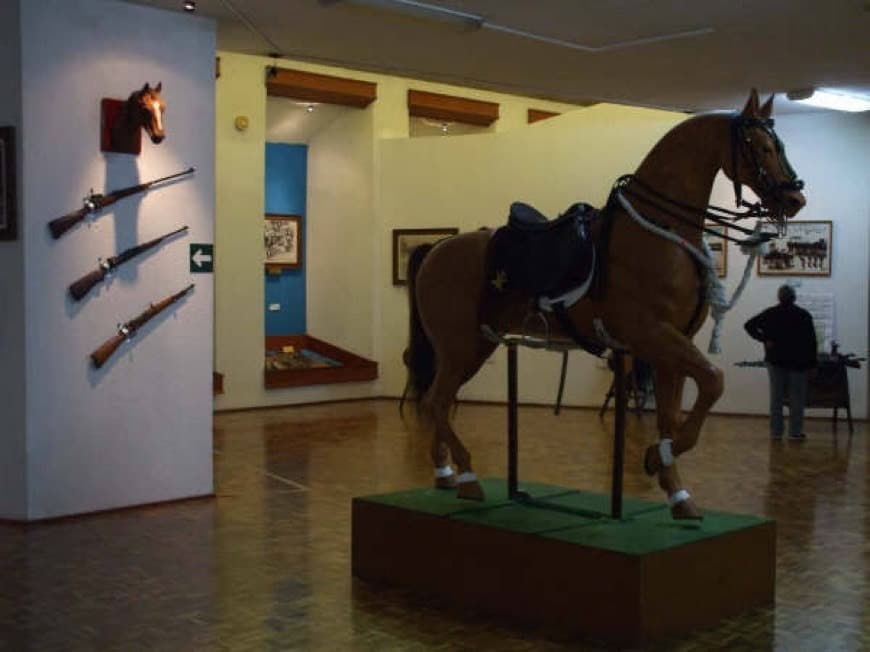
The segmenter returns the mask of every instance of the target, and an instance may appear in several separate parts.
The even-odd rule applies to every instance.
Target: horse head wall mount
[[[166,105],[161,95],[162,82],[158,82],[153,88],[147,81],[142,88],[131,93],[127,100],[102,99],[101,151],[137,154],[141,153],[141,130],[144,129],[153,143],[158,144],[164,140],[165,136],[163,117]]]

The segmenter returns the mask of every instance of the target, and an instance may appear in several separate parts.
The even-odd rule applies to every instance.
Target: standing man
[[[787,391],[789,398],[789,439],[799,441],[807,438],[802,429],[809,373],[817,365],[817,341],[812,318],[809,312],[795,304],[795,290],[789,285],[783,285],[778,290],[778,305],[768,308],[745,323],[744,328],[751,337],[764,343],[770,390],[770,429],[772,439],[781,439],[783,435],[783,402]]]

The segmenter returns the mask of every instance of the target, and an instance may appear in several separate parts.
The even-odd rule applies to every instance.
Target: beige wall
[[[298,63],[286,66],[378,82],[378,101],[340,122],[311,144],[308,255],[309,332],[380,362],[378,382],[271,391],[262,390],[263,291],[259,219],[263,211],[263,130],[265,98],[263,71],[270,59],[222,54],[223,74],[218,83],[218,258],[217,368],[226,374],[227,394],[216,401],[217,409],[304,402],[376,395],[400,396],[405,382],[401,356],[407,337],[406,291],[391,284],[391,233],[393,228],[457,226],[463,231],[502,224],[511,201],[526,201],[553,216],[580,199],[601,206],[617,176],[633,171],[648,150],[666,130],[686,117],[677,113],[608,105],[580,108],[530,126],[525,124],[527,107],[564,112],[568,107],[530,99]],[[835,220],[833,277],[804,281],[806,291],[837,294],[837,336],[846,351],[861,353],[867,351],[867,184],[836,181],[868,167],[867,117],[817,113],[781,117],[777,123],[794,166],[807,183],[808,204],[801,218]],[[742,331],[742,324],[751,313],[771,303],[777,279],[752,279],[742,301],[725,320],[722,355],[710,359],[726,372],[726,393],[716,407],[725,412],[766,412],[767,382],[761,371],[733,366],[735,361],[760,358],[761,354]],[[442,138],[409,139],[406,94],[410,87],[501,102],[501,118],[490,133]],[[600,406],[611,378],[604,364],[593,357],[576,353],[570,359],[565,404]],[[521,400],[552,403],[557,389],[560,357],[552,352],[521,351]],[[505,355],[500,350],[461,394],[466,398],[501,401],[505,394]],[[867,368],[850,373],[854,415],[866,416]],[[740,281],[745,258],[731,245],[726,285],[729,295]],[[233,111],[245,109],[252,119],[252,130],[242,136],[232,130]],[[720,179],[713,196],[722,205],[733,206],[731,185]],[[696,339],[699,347],[707,350],[709,322]]]
[[[675,113],[608,105],[601,105],[575,111],[510,133],[467,136],[453,138],[396,140],[381,143],[381,194],[378,205],[384,242],[394,227],[459,227],[462,232],[486,226],[496,227],[505,222],[510,203],[518,200],[530,203],[552,217],[580,199],[599,206],[605,202],[612,183],[619,175],[632,171],[651,145],[683,116]],[[391,269],[384,264],[378,284],[385,289],[382,302],[383,386],[386,395],[400,395],[405,379],[401,356],[407,337],[407,302],[405,290],[390,285]],[[523,401],[551,403],[556,395],[561,358],[557,353],[523,350],[520,354],[520,394]],[[588,355],[573,353],[566,385],[565,404],[600,405],[611,379],[603,362]],[[506,355],[500,349],[460,394],[465,398],[480,400],[504,400],[506,393]]]
[[[377,82],[378,100],[366,109],[347,113],[309,143],[308,231],[306,235],[308,328],[310,334],[381,362],[381,374],[387,372],[382,355],[382,291],[394,289],[379,282],[389,261],[389,234],[380,225],[382,221],[377,204],[382,185],[379,161],[381,145],[391,139],[408,138],[407,90],[411,88],[500,102],[502,116],[491,129],[499,133],[526,128],[527,107],[560,112],[575,108],[570,105],[298,62],[281,62],[286,67]],[[218,410],[382,395],[385,389],[381,381],[265,391],[262,380],[264,317],[261,220],[264,212],[264,154],[266,114],[265,69],[273,59],[221,52],[221,76],[216,83],[217,120],[216,135],[216,312],[215,369],[225,375],[225,394],[216,398],[215,405]],[[245,132],[237,132],[232,123],[237,115],[247,115],[251,127]]]

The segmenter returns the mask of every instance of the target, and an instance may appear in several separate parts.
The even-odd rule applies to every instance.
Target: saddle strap
[[[581,335],[574,325],[565,307],[563,302],[552,304],[552,309],[564,331],[571,337],[574,342],[588,352],[600,358],[608,347],[597,340]]]

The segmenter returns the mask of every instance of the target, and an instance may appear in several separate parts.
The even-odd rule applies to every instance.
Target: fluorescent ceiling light
[[[474,29],[480,28],[484,22],[484,18],[480,15],[452,9],[414,0],[348,0],[352,3],[420,18],[456,22]],[[327,5],[336,4],[343,0],[321,0],[321,4]]]
[[[807,105],[835,110],[853,112],[870,111],[870,97],[863,96],[830,89],[818,89],[816,90],[805,90],[789,91],[787,95],[788,99]]]

